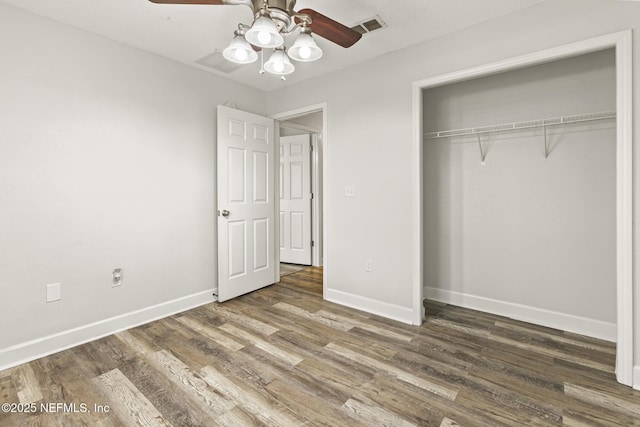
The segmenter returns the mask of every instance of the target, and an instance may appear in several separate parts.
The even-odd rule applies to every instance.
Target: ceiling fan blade
[[[348,48],[357,42],[362,36],[360,33],[311,9],[303,9],[297,12],[297,13],[309,15],[312,21],[312,22],[309,26],[314,33],[343,47]]]
[[[224,5],[223,0],[148,0],[154,3],[165,4],[192,4],[213,5]]]

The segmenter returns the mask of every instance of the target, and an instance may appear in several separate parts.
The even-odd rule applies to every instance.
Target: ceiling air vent
[[[387,26],[384,22],[378,15],[375,16],[362,21],[350,28],[362,34],[366,34],[371,32],[377,30],[387,27]]]
[[[195,62],[206,67],[225,73],[230,73],[244,66],[241,64],[237,64],[226,60],[220,50],[216,50],[210,54],[203,57]]]

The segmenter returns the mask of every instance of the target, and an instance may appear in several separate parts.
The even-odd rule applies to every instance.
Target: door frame
[[[617,315],[616,377],[618,382],[633,387],[634,339],[633,280],[633,169],[632,146],[633,142],[632,85],[632,30],[619,32],[503,60],[414,82],[412,87],[413,171],[413,197],[414,203],[412,221],[415,232],[413,242],[413,323],[421,324],[422,316],[423,282],[424,275],[423,198],[423,90],[516,69],[613,48],[616,53],[616,192],[616,196]]]
[[[317,244],[321,229],[322,236],[320,245],[313,253],[313,266],[322,253],[321,264],[323,268],[323,299],[327,289],[328,245],[327,232],[328,228],[327,207],[327,201],[324,196],[328,183],[328,177],[326,173],[322,174],[322,181],[321,191],[317,191],[319,164],[321,162],[323,171],[325,171],[328,148],[327,103],[323,102],[278,113],[270,116],[276,123],[275,127],[276,137],[279,142],[280,134],[280,122],[293,119],[313,113],[322,112],[322,130],[314,129],[310,132],[319,132],[314,148],[322,144],[322,150],[315,149],[312,158],[312,168],[313,172],[312,183],[315,197],[312,206],[312,215],[313,219],[312,230],[312,238]],[[276,221],[276,240],[275,244],[276,256],[276,262],[280,263],[279,250],[279,221]],[[279,156],[274,161],[274,171],[279,169]],[[275,188],[279,188],[279,176],[275,173]],[[276,214],[280,208],[278,198],[276,198]],[[278,270],[277,272],[277,281],[281,280]],[[318,208],[321,202],[322,209]]]

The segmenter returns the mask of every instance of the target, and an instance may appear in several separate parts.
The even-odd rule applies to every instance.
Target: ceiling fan
[[[247,64],[256,61],[260,50],[270,48],[275,50],[267,62],[263,63],[260,73],[269,72],[280,76],[284,80],[286,75],[292,73],[295,69],[289,58],[302,62],[309,62],[319,59],[322,55],[322,51],[312,38],[312,32],[345,48],[351,47],[361,38],[362,34],[312,9],[305,9],[294,11],[296,0],[148,0],[154,3],[167,4],[222,5],[245,5],[253,11],[254,20],[251,26],[240,23],[230,44],[222,53],[226,59],[239,64]],[[299,29],[299,34],[292,46],[288,50],[284,45],[284,37],[292,34]]]

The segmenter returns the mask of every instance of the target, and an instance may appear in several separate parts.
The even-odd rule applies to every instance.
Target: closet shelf
[[[599,112],[535,120],[496,125],[492,125],[472,128],[432,132],[423,134],[425,139],[430,139],[451,137],[477,135],[490,133],[542,127],[546,128],[547,126],[554,125],[566,124],[584,122],[607,119],[611,119],[616,117],[616,111],[608,111],[606,112]]]

